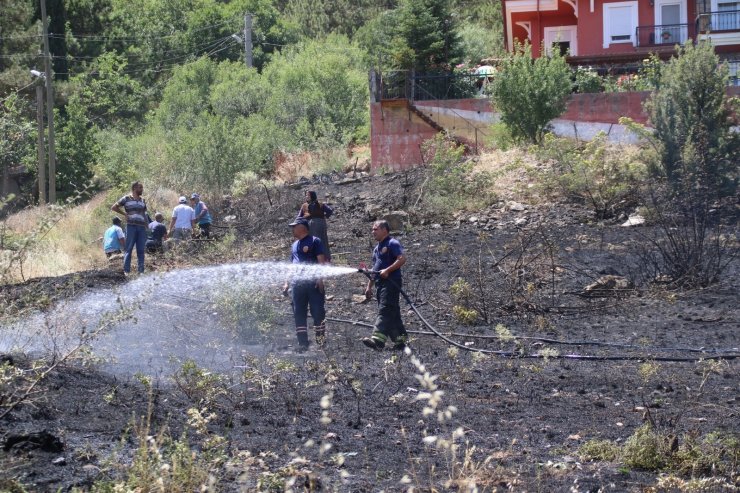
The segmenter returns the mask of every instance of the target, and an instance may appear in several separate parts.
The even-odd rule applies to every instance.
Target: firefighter
[[[389,338],[393,345],[393,349],[402,350],[406,347],[408,336],[401,317],[400,308],[400,292],[402,288],[402,278],[401,267],[407,262],[401,242],[391,237],[388,222],[381,220],[375,222],[372,227],[373,238],[378,242],[373,251],[373,271],[366,288],[365,295],[369,300],[372,296],[372,289],[375,284],[378,307],[378,313],[375,323],[374,331],[371,336],[362,339],[363,344],[370,348],[378,350],[383,349]]]
[[[321,346],[325,343],[325,292],[323,280],[310,279],[308,280],[293,280],[290,286],[296,331],[298,342],[297,352],[306,352],[309,347],[307,316],[309,309],[313,320],[316,340],[317,344]],[[293,263],[322,264],[326,263],[326,259],[324,247],[320,239],[309,234],[309,225],[307,219],[298,218],[290,224],[295,241],[292,245],[291,259]],[[287,295],[289,291],[289,283],[287,280],[282,291]]]

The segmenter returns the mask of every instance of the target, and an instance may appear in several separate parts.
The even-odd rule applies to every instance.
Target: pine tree
[[[451,13],[449,0],[404,0],[399,7],[399,21],[397,35],[393,43],[391,56],[396,68],[413,69],[420,73],[425,73],[448,70],[458,59],[459,43],[456,24]]]

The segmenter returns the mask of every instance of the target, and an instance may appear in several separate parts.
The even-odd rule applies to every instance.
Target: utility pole
[[[253,57],[252,34],[252,13],[245,13],[244,22],[244,38],[245,62],[247,67],[250,68],[253,66]]]
[[[44,104],[43,99],[43,88],[39,82],[36,86],[37,112],[36,110],[38,135],[37,141],[38,153],[38,175],[39,197],[39,204],[43,205],[47,203],[46,188],[46,165],[45,160],[44,137],[43,108]]]
[[[45,79],[48,127],[49,169],[49,202],[53,204],[56,203],[56,163],[53,114],[54,104],[52,88],[51,67],[51,58],[49,47],[46,0],[40,0],[40,5],[41,9],[44,47]]]

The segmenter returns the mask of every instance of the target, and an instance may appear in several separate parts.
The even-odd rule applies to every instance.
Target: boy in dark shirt
[[[146,243],[146,248],[148,253],[161,253],[164,251],[163,247],[163,243],[167,236],[167,229],[164,223],[164,216],[158,212],[155,215],[155,220],[151,222],[148,226],[151,236]]]

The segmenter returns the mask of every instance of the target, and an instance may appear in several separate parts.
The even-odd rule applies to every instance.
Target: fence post
[[[371,97],[371,101],[375,102],[379,102],[378,95],[377,82],[376,73],[374,69],[370,69],[369,74],[369,85]]]
[[[409,99],[411,103],[413,103],[415,99],[415,69],[412,68],[410,72],[410,90]]]

